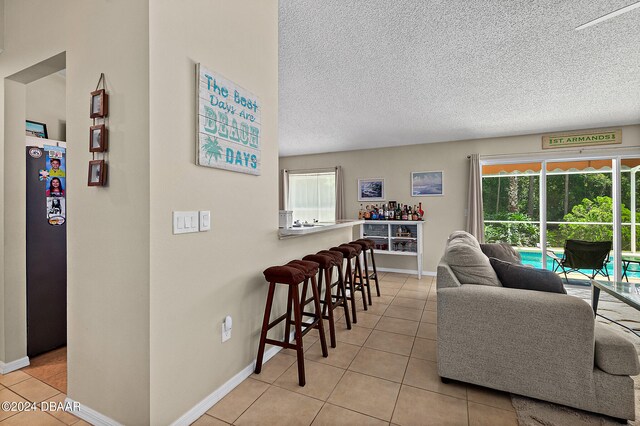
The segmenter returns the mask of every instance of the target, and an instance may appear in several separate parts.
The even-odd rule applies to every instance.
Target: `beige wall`
[[[277,134],[278,86],[278,6],[277,0],[225,1],[202,0],[179,3],[167,0],[156,0],[150,3],[150,45],[151,160],[151,371],[151,424],[166,424],[176,419],[248,365],[255,359],[267,287],[262,274],[263,268],[327,248],[350,238],[350,231],[341,230],[287,240],[278,240],[278,157]],[[195,62],[200,63],[257,95],[262,102],[262,176],[254,176],[195,166]],[[212,228],[210,232],[175,236],[171,234],[171,210],[200,210],[212,210]],[[232,339],[222,345],[220,326],[225,315],[234,317]]]
[[[149,424],[149,210],[148,25],[148,2],[121,0],[10,0],[5,3],[5,49],[0,55],[0,127],[4,130],[0,136],[0,152],[4,155],[0,191],[0,209],[4,221],[0,229],[3,291],[4,347],[3,361],[8,362],[25,355],[24,298],[25,290],[24,257],[25,225],[24,92],[21,103],[11,94],[24,89],[5,78],[66,50],[67,84],[67,100],[68,268],[68,393],[70,397],[124,424]],[[105,72],[110,98],[109,186],[105,188],[86,187],[87,166],[91,156],[87,148],[88,127],[92,124],[89,115],[89,94],[94,88],[101,72]]]
[[[426,212],[424,228],[424,271],[434,272],[448,236],[453,230],[464,229],[466,222],[465,214],[468,183],[468,165],[467,154],[478,153],[484,156],[502,154],[512,154],[516,156],[529,153],[542,155],[541,135],[523,136],[404,146],[400,147],[280,158],[280,168],[297,169],[328,167],[339,165],[343,167],[345,183],[345,200],[347,217],[356,217],[360,204],[357,200],[357,178],[385,178],[386,199],[414,205],[421,201]],[[444,197],[411,197],[410,172],[444,170]],[[375,258],[381,267],[416,270],[415,259],[402,256],[383,255]],[[624,148],[624,152],[640,154],[640,125],[623,127],[623,147],[638,147],[636,151]],[[597,148],[584,149],[584,154],[602,155],[611,152],[612,147]],[[551,155],[562,155],[566,150],[552,150]],[[551,152],[547,149],[544,154]]]
[[[48,76],[30,83],[26,85],[26,116],[28,120],[44,123],[47,125],[48,135],[49,139],[64,141],[66,140],[66,78],[57,73]]]

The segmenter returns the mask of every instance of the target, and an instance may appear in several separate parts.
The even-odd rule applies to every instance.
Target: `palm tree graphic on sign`
[[[222,149],[215,136],[213,140],[207,135],[203,149],[210,165],[212,156],[217,161],[222,155]]]

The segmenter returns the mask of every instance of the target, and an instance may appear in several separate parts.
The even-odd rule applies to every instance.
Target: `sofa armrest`
[[[558,401],[562,401],[563,393],[579,388],[590,394],[594,393],[593,375],[594,359],[594,314],[588,303],[576,297],[560,294],[509,288],[465,284],[457,288],[438,288],[438,367],[440,376],[553,401],[555,395]]]
[[[437,267],[437,271],[436,282],[438,289],[442,288],[451,287],[458,287],[462,286],[453,271],[447,263],[441,260]]]
[[[612,327],[597,323],[595,329],[595,362],[598,367],[607,373],[614,375],[626,375],[633,376],[640,374],[640,368],[637,351],[633,343],[619,331]]]

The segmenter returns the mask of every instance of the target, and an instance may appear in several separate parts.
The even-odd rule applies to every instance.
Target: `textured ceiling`
[[[581,31],[574,31],[574,27],[631,3],[635,0],[502,0],[455,0],[433,1],[407,0],[280,0],[279,73],[279,142],[281,156],[535,133],[640,123],[640,8]]]

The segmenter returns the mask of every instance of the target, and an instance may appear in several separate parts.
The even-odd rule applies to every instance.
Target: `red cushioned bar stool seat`
[[[300,387],[306,384],[304,365],[303,336],[313,328],[318,329],[320,338],[323,357],[328,356],[321,312],[320,299],[315,277],[319,268],[318,263],[306,261],[292,261],[286,265],[267,268],[264,272],[265,279],[269,282],[269,286],[256,363],[255,373],[260,374],[263,362],[265,345],[269,344],[296,350],[299,382]],[[302,317],[301,298],[306,298],[305,294],[300,295],[299,285],[307,282],[312,281],[312,290],[315,309],[319,314],[313,315],[310,323],[304,322]],[[278,284],[288,285],[287,312],[270,322],[271,313],[277,283]],[[267,338],[268,331],[283,321],[287,321],[283,341]],[[290,343],[290,325],[294,326],[295,343]]]

